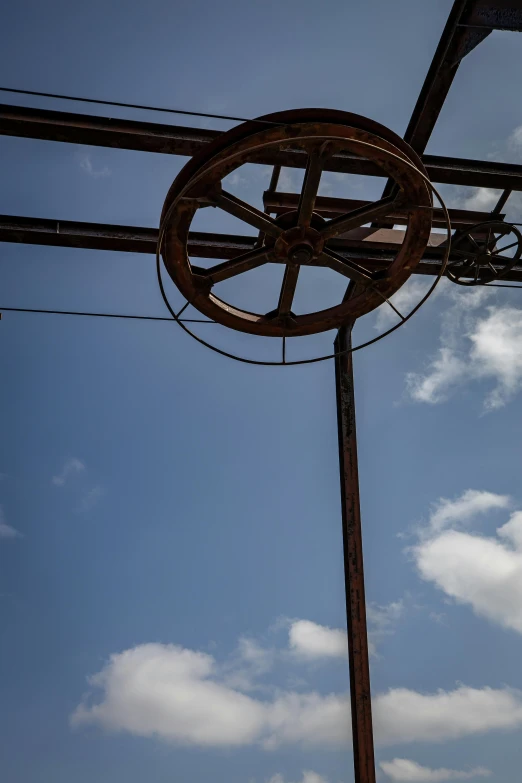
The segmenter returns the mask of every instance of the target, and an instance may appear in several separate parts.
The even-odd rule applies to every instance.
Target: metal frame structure
[[[425,154],[425,149],[462,60],[494,30],[522,31],[522,0],[455,0],[405,134],[404,139],[420,157],[431,180],[436,183],[503,189],[501,198],[491,213],[451,209],[450,218],[457,228],[464,231],[489,220],[504,221],[502,211],[511,192],[522,191],[522,166],[500,162],[470,160]],[[352,355],[350,351],[352,324],[340,327],[335,344],[335,359],[345,579],[348,631],[354,765],[356,783],[375,783],[375,774],[359,492]],[[0,105],[0,135],[4,135],[185,156],[192,156],[221,134],[217,131],[64,112]],[[0,215],[0,241],[41,245],[109,250],[150,254],[156,251],[158,231],[152,228],[121,226]],[[389,220],[338,239],[337,252],[354,261],[360,259],[372,270],[382,269],[392,256],[399,240]],[[189,234],[188,249],[191,256],[226,260],[253,249],[256,237],[194,232]],[[325,170],[383,177],[383,171],[369,161],[353,155],[342,154],[331,157]],[[297,168],[306,167],[306,156],[299,148],[281,151],[268,150],[258,163]],[[436,275],[440,272],[442,253],[439,234],[435,234],[414,274]],[[295,207],[296,196],[270,188],[264,195],[265,211],[277,215]],[[362,206],[364,202],[318,197],[316,210],[328,218]],[[507,281],[522,282],[522,262],[516,263],[502,278]],[[393,183],[386,182],[383,197],[393,195]],[[441,224],[442,215],[434,209],[433,226]],[[404,216],[397,212],[392,223],[402,223]]]

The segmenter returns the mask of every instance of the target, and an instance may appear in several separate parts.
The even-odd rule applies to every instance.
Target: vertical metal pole
[[[344,561],[348,638],[353,748],[355,783],[375,783],[375,774],[368,646],[365,597],[358,471],[352,353],[348,352],[336,358],[336,390],[338,425]],[[340,328],[335,343],[335,353],[351,348],[351,325]]]

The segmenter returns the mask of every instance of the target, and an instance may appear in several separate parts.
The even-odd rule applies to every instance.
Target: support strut
[[[336,392],[338,424],[344,565],[347,618],[354,769],[354,783],[375,783],[375,773],[368,647],[361,526],[356,431],[354,387],[352,352],[346,352],[336,357]],[[335,353],[350,350],[352,325],[341,327],[335,341]]]

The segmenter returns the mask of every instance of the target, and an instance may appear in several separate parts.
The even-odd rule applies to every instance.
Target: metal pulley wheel
[[[377,308],[404,284],[420,261],[429,240],[432,216],[432,198],[425,170],[418,156],[401,138],[383,126],[360,116],[338,111],[307,109],[268,115],[241,125],[223,134],[196,154],[177,176],[167,195],[160,222],[160,250],[168,273],[187,301],[210,319],[234,329],[256,335],[284,337],[307,335],[337,328]],[[223,186],[223,179],[243,164],[265,162],[268,155],[275,161],[287,149],[300,152],[307,163],[297,210],[273,218],[228,192]],[[327,221],[314,211],[322,172],[333,158],[341,171],[343,155],[367,160],[398,185],[398,194],[375,202]],[[206,269],[191,264],[187,248],[190,227],[197,210],[215,206],[260,231],[258,243],[252,250]],[[349,238],[350,232],[376,219],[396,214],[398,210],[409,219],[405,235],[394,258],[376,270],[376,263],[353,260],[335,250],[340,238]],[[224,301],[216,295],[220,282],[265,264],[282,264],[285,268],[279,299],[268,313],[252,313]],[[301,267],[311,265],[325,267],[339,273],[339,303],[331,308],[303,314],[293,314],[292,305]],[[348,281],[356,283],[355,294],[349,298],[344,297]]]
[[[490,221],[476,224],[462,232],[457,233],[452,239],[451,246],[451,255],[447,267],[447,276],[455,283],[465,286],[483,285],[502,278],[517,264],[522,254],[522,234],[516,226],[500,221]]]

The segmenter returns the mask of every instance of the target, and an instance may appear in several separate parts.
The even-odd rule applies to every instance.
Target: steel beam
[[[354,771],[354,783],[375,783],[375,768],[372,721],[370,679],[365,594],[362,537],[359,488],[352,352],[347,352],[337,356],[335,362],[336,393],[339,449],[344,569],[347,619]],[[336,354],[351,349],[351,325],[340,329],[334,344]]]
[[[159,231],[153,228],[113,225],[0,215],[0,242],[150,254],[155,254]],[[392,260],[397,251],[397,244],[403,240],[403,232],[394,230],[361,228],[351,231],[349,235],[329,242],[333,249],[342,256],[358,262],[373,271],[386,268]],[[229,259],[253,249],[257,240],[256,236],[241,236],[200,232],[189,232],[188,253],[192,258]],[[443,251],[444,234],[433,234],[421,262],[413,273],[424,275],[437,275],[439,270]],[[522,264],[506,274],[505,281],[522,282]]]
[[[209,142],[218,136],[221,132],[187,127],[109,118],[5,105],[0,105],[0,135],[20,137],[185,156],[191,156]],[[522,191],[522,165],[424,155],[422,159],[432,182]],[[366,160],[347,154],[332,156],[325,167],[327,171],[383,177],[383,171],[377,166]],[[306,167],[306,154],[297,149],[266,153],[258,159],[260,163],[298,168]]]

